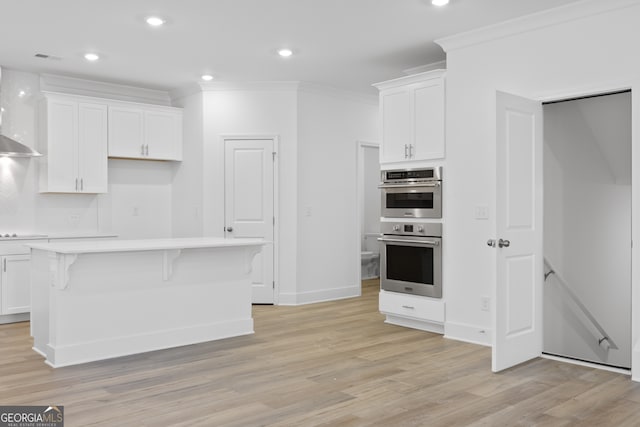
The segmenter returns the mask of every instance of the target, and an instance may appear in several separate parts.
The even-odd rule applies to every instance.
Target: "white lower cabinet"
[[[0,314],[4,315],[13,314],[26,313],[30,311],[30,254],[21,254],[19,255],[8,255],[0,257],[0,262],[2,267],[0,291]]]
[[[444,333],[445,310],[445,304],[442,300],[425,297],[387,291],[381,290],[379,296],[379,308],[380,312],[386,315],[386,323],[402,326],[438,333]]]

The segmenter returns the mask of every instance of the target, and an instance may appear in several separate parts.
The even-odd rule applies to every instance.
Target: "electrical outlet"
[[[475,219],[484,220],[489,219],[489,209],[487,205],[476,205],[474,211],[474,215]]]
[[[488,297],[482,297],[481,300],[481,310],[486,312],[490,311],[490,298]]]

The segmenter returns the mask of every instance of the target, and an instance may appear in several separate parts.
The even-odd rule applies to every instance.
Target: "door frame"
[[[640,81],[621,80],[607,84],[559,91],[524,91],[511,88],[495,88],[495,91],[504,91],[517,94],[542,103],[564,100],[574,98],[605,94],[625,90],[631,90],[631,112],[632,116],[631,123],[632,128],[631,157],[632,164],[631,171],[631,193],[632,225],[631,238],[632,242],[631,257],[631,346],[632,350],[631,359],[631,380],[640,382],[640,325],[636,326],[640,320],[640,284],[634,285],[640,275],[640,251],[634,251],[633,241],[640,241],[640,149],[634,149],[635,145],[640,144],[639,137],[640,127]],[[544,175],[543,163],[536,165],[536,172]],[[493,284],[493,295],[496,291],[497,276]],[[538,231],[543,239],[544,228]],[[497,192],[497,183],[493,184]]]
[[[364,182],[363,178],[364,168],[364,150],[367,148],[377,148],[380,155],[380,144],[376,142],[357,140],[356,143],[356,195],[356,207],[355,212],[357,213],[356,224],[358,232],[357,236],[358,238],[356,246],[357,254],[356,260],[357,259],[361,261],[361,244],[360,239],[363,225],[362,220],[364,212]],[[361,265],[358,265],[356,277],[356,283],[358,284],[359,292],[358,296],[361,296],[362,292],[362,286]]]
[[[231,140],[271,140],[273,144],[274,161],[273,162],[273,213],[275,220],[273,227],[273,258],[274,286],[273,305],[279,305],[280,288],[279,271],[279,192],[279,159],[280,155],[279,146],[279,136],[272,134],[224,134],[220,136],[223,154],[226,148],[226,141]],[[226,178],[226,170],[222,175]],[[223,169],[225,164],[223,160]]]

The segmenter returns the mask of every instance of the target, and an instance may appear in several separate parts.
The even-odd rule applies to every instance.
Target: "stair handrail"
[[[604,329],[578,297],[572,290],[565,279],[558,273],[556,269],[546,256],[544,259],[544,264],[550,269],[544,273],[544,280],[545,282],[550,275],[554,275],[564,291],[580,309],[602,336],[598,341],[598,345],[606,349],[607,349],[606,344],[608,344],[608,348],[614,349],[618,349],[618,347]]]

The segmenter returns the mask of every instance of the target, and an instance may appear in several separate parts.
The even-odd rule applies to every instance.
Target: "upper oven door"
[[[408,185],[386,184],[379,185],[382,191],[382,198],[381,203],[382,207],[381,214],[383,217],[394,218],[442,218],[442,202],[441,181],[436,181],[432,183],[425,183]]]

